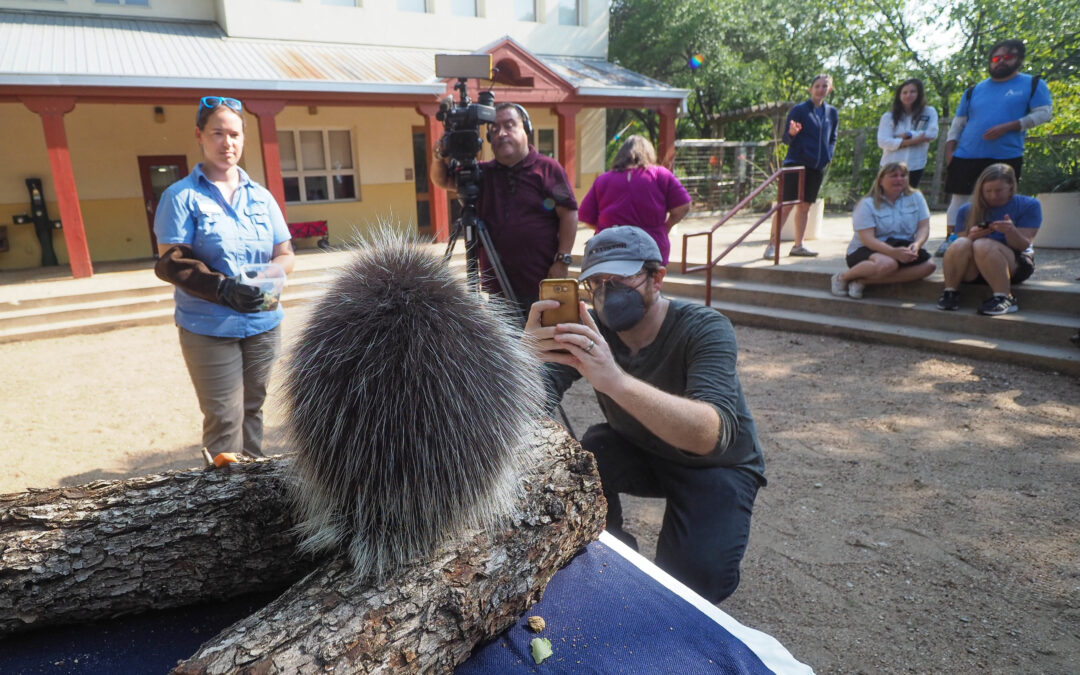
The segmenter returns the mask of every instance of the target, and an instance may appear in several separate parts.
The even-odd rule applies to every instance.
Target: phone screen
[[[559,300],[560,308],[543,311],[541,315],[541,326],[552,326],[562,323],[580,323],[578,293],[578,285],[576,279],[545,279],[540,282],[539,299],[544,300]]]

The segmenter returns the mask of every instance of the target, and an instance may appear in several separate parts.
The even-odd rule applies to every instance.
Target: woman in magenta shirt
[[[618,225],[632,225],[642,228],[656,241],[661,253],[663,265],[667,266],[670,252],[669,230],[689,212],[691,197],[676,177],[666,168],[657,164],[655,150],[647,139],[639,135],[631,135],[624,143],[616,155],[611,169],[597,178],[579,207],[577,220],[599,231]]]

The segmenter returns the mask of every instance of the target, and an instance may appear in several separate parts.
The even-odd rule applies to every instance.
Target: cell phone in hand
[[[579,311],[578,284],[575,279],[545,279],[540,282],[539,295],[539,300],[557,300],[561,303],[557,309],[545,310],[541,313],[541,325],[546,327],[556,325],[560,323],[580,323]]]

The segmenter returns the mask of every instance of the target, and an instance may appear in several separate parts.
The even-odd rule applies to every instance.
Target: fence
[[[747,142],[704,139],[676,140],[674,171],[691,195],[695,212],[727,210],[770,176],[783,156],[783,145],[778,150],[776,141]],[[833,161],[828,170],[821,193],[831,208],[851,208],[869,190],[878,170],[881,153],[876,141],[876,127],[839,131]],[[1080,134],[1062,134],[1027,138],[1019,191],[1026,195],[1058,189],[1080,190]],[[946,208],[949,196],[944,192],[944,148],[950,119],[940,122],[938,139],[931,143],[925,172],[920,187],[932,208]],[[766,209],[775,198],[775,187],[750,205],[753,210]]]

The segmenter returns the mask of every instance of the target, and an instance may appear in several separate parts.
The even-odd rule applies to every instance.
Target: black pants
[[[759,485],[757,476],[743,469],[724,467],[690,467],[674,463],[643,451],[613,430],[607,423],[590,427],[582,440],[582,446],[596,457],[607,504],[607,531],[637,550],[637,540],[622,529],[623,520],[619,492],[642,497],[663,497],[667,502],[657,546],[656,564],[714,604],[736,591],[740,578],[739,567],[747,546],[753,505]]]

